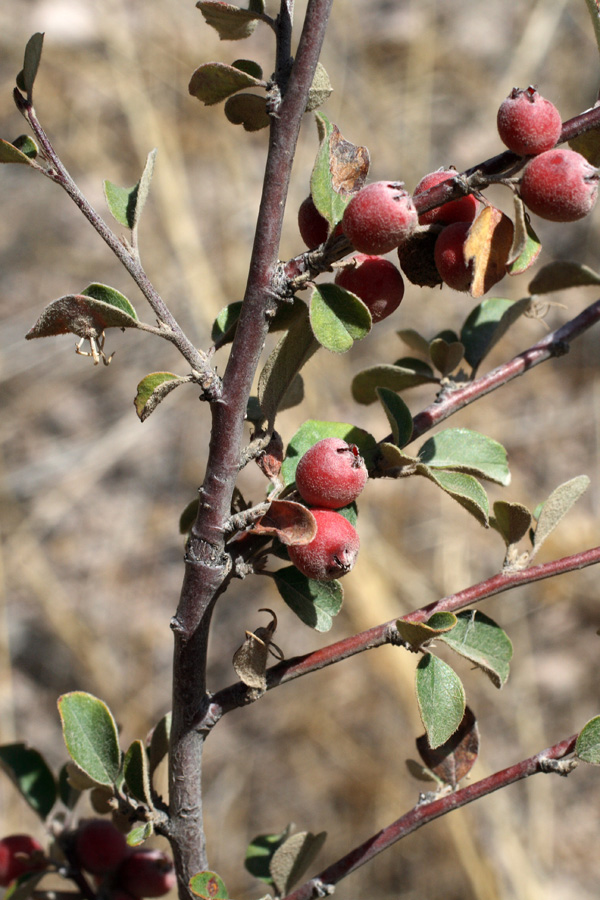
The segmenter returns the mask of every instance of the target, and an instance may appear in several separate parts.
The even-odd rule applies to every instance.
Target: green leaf
[[[365,337],[371,329],[372,323],[370,312],[366,306],[357,296],[334,284],[324,284],[313,288],[310,305],[310,321],[313,333],[320,345],[335,353],[344,353],[352,347],[355,340],[359,340]]]
[[[240,93],[228,98],[225,104],[224,111],[227,118],[233,125],[243,125],[245,131],[254,132],[266,128],[271,124],[265,97],[254,94]]]
[[[14,144],[0,138],[0,163],[15,163],[33,166],[34,157],[32,153],[27,152]]]
[[[429,353],[435,367],[441,374],[444,377],[454,371],[464,357],[464,345],[459,341],[448,342],[439,336],[433,340],[429,346]]]
[[[356,146],[343,138],[338,128],[322,112],[315,115],[320,145],[311,176],[310,189],[314,204],[319,212],[329,224],[331,229],[341,221],[345,209],[352,195],[362,187],[367,177],[369,166],[369,154],[366,147]]]
[[[477,476],[505,486],[510,483],[510,473],[508,468],[506,452],[503,446],[491,438],[477,432],[462,428],[443,430],[426,441],[419,450],[418,456],[421,462],[434,469],[445,469],[463,472]]]
[[[554,261],[543,266],[536,274],[534,278],[530,283],[528,289],[531,294],[542,294],[555,292],[574,287],[600,284],[600,275],[589,267],[572,261]]]
[[[529,217],[525,212],[524,205],[519,195],[514,194],[514,209],[515,207],[514,224],[515,228],[513,242],[506,268],[508,275],[515,275],[521,274],[533,265],[541,252],[542,246],[540,241],[532,227]]]
[[[307,420],[293,436],[290,440],[280,474],[286,486],[294,483],[297,465],[303,454],[318,441],[327,437],[337,437],[357,446],[363,458],[368,469],[372,468],[374,461],[377,445],[374,437],[362,429],[347,423],[333,422],[314,420]]]
[[[137,800],[151,808],[153,807],[150,783],[149,763],[145,748],[140,740],[136,740],[131,744],[126,753],[123,762],[123,771],[125,783],[132,796]]]
[[[274,572],[273,577],[278,590],[283,599],[302,622],[320,632],[329,631],[332,626],[332,618],[338,614],[342,605],[343,591],[339,582],[335,580],[326,582],[309,579],[297,570],[293,565]]]
[[[189,93],[207,106],[216,104],[223,101],[240,90],[249,87],[265,87],[265,83],[261,80],[234,66],[230,66],[217,62],[201,65],[193,74],[189,84]]]
[[[301,369],[318,349],[319,345],[313,335],[309,322],[308,308],[302,303],[295,319],[284,336],[270,355],[259,377],[258,388],[258,399],[265,418],[270,428],[274,424],[276,415],[297,375]]]
[[[394,444],[386,442],[380,442],[377,446],[377,453],[375,461],[375,469],[376,473],[384,477],[390,477],[395,478],[409,474],[417,474],[419,471],[419,462],[417,458],[404,453],[399,447]]]
[[[98,301],[84,295],[67,295],[47,305],[34,325],[25,336],[27,340],[43,337],[71,333],[83,338],[99,337],[105,329],[112,327],[124,328],[137,326],[137,319],[111,304]]]
[[[233,337],[242,306],[242,301],[235,301],[221,309],[213,323],[211,331],[211,338],[214,343],[223,342],[223,338],[227,336],[229,342]]]
[[[172,390],[181,385],[191,381],[191,376],[178,376],[169,372],[156,372],[148,375],[139,382],[134,403],[138,416],[143,423]]]
[[[261,66],[253,60],[250,60],[241,58],[235,60],[232,64],[232,66],[260,81],[263,81],[263,71]]]
[[[202,871],[191,878],[189,884],[190,889],[193,894],[201,898],[201,900],[228,900],[229,896],[225,885],[219,875],[210,871]]]
[[[444,470],[433,470],[424,465],[418,465],[418,473],[426,477],[451,496],[483,525],[488,528],[489,506],[486,492],[477,480],[469,474]]]
[[[137,847],[141,845],[154,834],[154,827],[152,822],[147,822],[133,829],[128,834],[126,839],[129,847]]]
[[[248,847],[244,865],[248,872],[256,878],[270,884],[274,883],[270,871],[270,863],[273,856],[276,851],[288,838],[291,832],[291,824],[281,834],[262,834],[255,837]]]
[[[167,755],[169,750],[169,746],[171,726],[171,712],[169,712],[162,717],[153,730],[150,738],[149,757],[150,777],[152,778],[158,766]]]
[[[521,504],[502,501],[496,501],[493,506],[494,517],[490,519],[490,525],[503,537],[507,547],[516,544],[527,534],[532,522],[532,516],[528,509]]]
[[[214,28],[218,33],[221,40],[240,40],[249,37],[253,32],[256,26],[256,20],[260,14],[264,12],[264,0],[250,0],[249,9],[242,9],[236,6],[217,0],[200,0],[196,4],[208,25]]]
[[[430,653],[426,653],[417,665],[416,680],[417,699],[421,716],[431,748],[435,749],[449,740],[461,723],[465,710],[465,693],[462,683],[452,668],[444,662]]]
[[[116,723],[106,704],[94,696],[88,693],[77,691],[61,695],[58,701],[58,705],[66,747],[72,759],[94,782],[100,785],[112,786],[118,779],[121,767],[121,754]]]
[[[270,870],[278,895],[283,895],[288,893],[293,885],[298,881],[311,865],[322,848],[327,836],[326,831],[315,835],[309,832],[300,832],[290,836],[275,852],[270,863]]]
[[[116,289],[100,283],[92,283],[81,292],[81,296],[89,297],[118,309],[137,321],[138,317],[134,308],[128,299]]]
[[[44,33],[35,33],[28,41],[25,49],[23,69],[19,73],[16,79],[17,87],[31,98],[31,96],[41,57],[44,37]]]
[[[531,298],[527,297],[516,301],[497,298],[490,298],[485,300],[473,309],[465,321],[462,328],[460,338],[465,348],[465,358],[468,364],[475,370],[484,358],[512,325],[530,308]]]
[[[394,392],[384,387],[377,387],[376,393],[384,409],[391,427],[394,444],[399,447],[403,447],[410,442],[413,430],[413,419],[409,409],[405,402]]]
[[[409,348],[425,356],[429,356],[429,351],[430,341],[427,339],[414,329],[401,329],[396,332],[397,334]]]
[[[42,820],[48,816],[57,798],[57,786],[53,775],[45,760],[39,752],[23,743],[14,743],[0,746],[0,767],[4,770],[26,801]]]
[[[457,619],[453,613],[445,612],[435,613],[426,623],[411,622],[400,619],[396,621],[396,626],[399,633],[403,640],[407,642],[412,650],[418,650],[422,645],[451,630],[456,625]]]
[[[507,680],[509,673],[509,665],[513,651],[512,644],[506,633],[490,618],[476,610],[464,610],[459,613],[455,627],[447,633],[440,636],[440,639],[460,655],[472,662],[486,673],[496,688],[501,688]]]
[[[587,722],[579,734],[576,742],[575,755],[580,759],[588,763],[595,765],[600,765],[600,716],[596,716]]]
[[[530,555],[531,560],[537,553],[546,539],[587,489],[590,483],[589,477],[585,475],[580,475],[558,486],[543,504],[539,513],[533,541],[533,549]]]
[[[138,225],[142,210],[147,199],[155,162],[157,150],[153,149],[148,155],[144,170],[140,180],[131,188],[120,187],[107,180],[103,182],[105,196],[110,212],[118,223],[133,230]]]
[[[376,388],[381,387],[397,392],[412,387],[427,383],[439,384],[440,380],[433,372],[430,366],[421,360],[405,359],[402,366],[398,365],[383,364],[371,367],[360,372],[354,377],[352,384],[352,395],[356,402],[367,405],[377,401]]]

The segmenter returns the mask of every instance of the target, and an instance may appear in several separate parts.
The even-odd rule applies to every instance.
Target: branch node
[[[566,759],[558,759],[544,758],[539,759],[540,771],[547,774],[556,774],[562,777],[566,777],[579,765],[579,760],[574,757]]]

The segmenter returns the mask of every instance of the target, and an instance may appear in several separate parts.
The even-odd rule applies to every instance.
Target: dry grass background
[[[173,349],[141,334],[108,333],[107,348],[118,352],[109,369],[75,356],[70,337],[27,343],[22,338],[46,302],[98,280],[122,289],[142,310],[142,300],[98,237],[56,186],[17,166],[0,172],[1,440],[3,545],[0,574],[0,741],[28,740],[58,766],[65,759],[55,702],[60,692],[81,688],[105,698],[123,725],[123,742],[142,736],[169,707],[170,633],[182,572],[178,516],[201,482],[209,416],[188,388],[174,394],[143,427],[131,407],[136,384],[149,371],[179,367]],[[270,71],[271,37],[263,28],[246,45],[219,44],[192,3],[173,0],[5,0],[0,7],[0,134],[10,140],[25,129],[9,97],[26,40],[33,31],[47,31],[35,105],[61,156],[89,198],[103,210],[101,179],[132,185],[150,148],[159,147],[155,181],[142,226],[142,255],[150,276],[200,346],[208,346],[210,323],[219,308],[243,294],[265,152],[265,133],[249,136],[228,125],[220,109],[205,109],[187,95],[188,76],[200,62],[252,54]],[[466,167],[499,151],[495,109],[513,85],[537,84],[567,118],[592,105],[598,85],[597,55],[583,0],[500,2],[338,0],[322,59],[337,89],[325,109],[347,137],[371,148],[373,178],[402,178],[411,189],[425,172],[444,164]],[[385,647],[273,692],[252,707],[229,715],[210,738],[206,755],[207,825],[211,863],[237,898],[260,896],[260,887],[240,866],[247,842],[258,832],[279,830],[289,821],[331,834],[319,861],[322,866],[413,806],[420,788],[404,770],[420,731],[413,688],[415,658]],[[567,780],[537,776],[419,831],[339,886],[341,898],[457,900],[592,900],[600,883],[598,771],[583,766]],[[299,623],[260,578],[235,584],[217,610],[211,647],[211,686],[233,681],[231,658],[245,631],[265,620],[258,607],[273,606],[281,619],[277,640],[288,657],[391,618],[497,572],[502,561],[502,544],[432,485],[374,481],[361,504],[361,560],[345,583],[346,604],[329,635],[315,635]],[[483,737],[474,779],[518,760],[576,731],[598,708],[597,573],[592,569],[498,597],[482,606],[510,633],[516,649],[511,678],[500,694],[479,674],[459,664]],[[569,356],[542,367],[455,417],[452,423],[480,430],[506,443],[513,473],[510,489],[490,488],[491,500],[506,497],[535,507],[558,483],[585,471],[592,479],[591,489],[545,547],[540,562],[598,544],[600,383],[597,329],[575,344]],[[279,428],[287,439],[308,416],[355,421],[381,436],[388,430],[381,410],[352,403],[349,380],[362,366],[403,355],[394,329],[413,326],[427,333],[460,325],[472,303],[460,293],[411,289],[395,317],[341,360],[322,353],[306,369],[306,403],[282,415]],[[538,222],[547,260],[571,256],[598,268],[599,213],[570,227]],[[281,255],[300,251],[294,213],[306,193],[316,145],[314,126],[307,120],[300,142]],[[0,783],[0,832],[40,828],[4,779]],[[509,357],[544,334],[543,324],[526,318],[498,347],[491,364]],[[561,297],[569,309],[552,308],[546,321],[554,328],[596,297],[590,288]],[[264,486],[257,470],[242,473],[245,494],[259,500]],[[516,298],[526,293],[527,276],[499,285],[501,295]],[[426,389],[406,396],[415,413],[433,398]],[[509,210],[507,192],[494,195]]]

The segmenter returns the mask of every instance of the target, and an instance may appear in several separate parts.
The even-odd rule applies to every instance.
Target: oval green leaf
[[[394,444],[401,448],[410,442],[413,430],[413,419],[409,409],[405,402],[395,392],[383,387],[377,387],[376,393],[384,409],[391,427]]]
[[[575,753],[578,758],[588,763],[595,765],[600,765],[600,716],[596,716],[587,722],[579,734],[576,743]]]
[[[121,766],[121,754],[116,723],[106,704],[91,694],[77,691],[62,695],[57,702],[62,724],[63,735],[68,752],[74,761],[97,785],[113,786],[119,777]]]
[[[118,309],[137,321],[138,317],[134,307],[126,297],[116,289],[100,283],[92,283],[85,288],[81,293],[82,296],[89,297]]]
[[[259,95],[243,93],[229,97],[225,103],[224,111],[227,118],[233,125],[243,125],[245,131],[254,132],[270,126],[270,121],[265,98]]]
[[[221,40],[240,40],[249,37],[254,31],[258,17],[264,12],[264,0],[251,0],[248,10],[217,0],[198,0],[196,6],[201,12],[207,24],[217,31]]]
[[[486,492],[481,485],[473,476],[464,473],[445,470],[434,470],[424,465],[419,464],[417,471],[439,486],[443,491],[447,493],[480,522],[484,527],[488,527],[489,521],[489,504]]]
[[[14,144],[0,138],[0,163],[12,163],[28,165],[33,165],[33,158],[22,150],[15,146]]]
[[[417,665],[416,680],[417,699],[421,716],[431,748],[435,749],[448,741],[458,728],[463,718],[466,706],[464,689],[461,681],[452,668],[443,661],[430,653],[426,653]]]
[[[188,89],[190,94],[198,99],[207,106],[214,105],[223,101],[240,90],[249,87],[266,87],[263,81],[236,67],[215,62],[201,65],[192,75]]]
[[[329,224],[331,229],[341,221],[345,208],[353,194],[363,186],[367,176],[370,162],[368,148],[355,145],[344,139],[336,125],[330,122],[324,114],[318,112],[315,117],[320,144],[311,176],[311,195],[317,209]]]
[[[150,782],[149,765],[146,751],[141,741],[137,740],[131,744],[126,753],[123,762],[123,773],[126,786],[133,797],[150,808],[153,808]]]
[[[558,486],[543,504],[537,516],[537,522],[533,542],[533,548],[530,559],[538,552],[544,542],[589,486],[591,480],[585,475],[580,475]]]
[[[178,376],[169,372],[158,372],[147,375],[138,385],[134,403],[138,416],[143,423],[170,392],[182,384],[190,383],[192,376]]]
[[[332,352],[343,353],[350,349],[355,341],[363,338],[371,331],[372,322],[370,312],[364,303],[354,294],[334,284],[323,284],[313,289],[310,305],[310,321],[313,333],[319,344]]]
[[[441,374],[444,377],[451,373],[459,364],[463,358],[465,349],[463,344],[459,341],[448,342],[442,338],[438,337],[433,340],[429,346],[429,353],[432,361],[435,367]]]
[[[210,871],[203,871],[195,875],[190,879],[189,886],[193,894],[201,898],[201,900],[228,900],[229,896],[225,885],[219,875]]]
[[[527,534],[532,522],[532,516],[528,509],[521,504],[504,501],[496,501],[493,506],[494,517],[490,519],[490,525],[503,537],[507,547],[517,543]]]
[[[589,267],[572,261],[554,261],[542,267],[530,283],[528,289],[531,294],[541,294],[554,292],[574,287],[594,285],[600,284],[600,275]]]
[[[23,743],[14,743],[0,746],[0,767],[4,770],[26,801],[42,820],[48,816],[57,798],[57,787],[54,776],[42,755],[36,750]]]
[[[509,673],[509,665],[513,652],[512,644],[507,635],[497,623],[479,611],[465,610],[458,613],[456,626],[447,633],[440,636],[440,639],[460,655],[469,660],[484,671],[497,688],[501,688],[507,680]]]
[[[309,832],[300,832],[290,836],[275,852],[270,863],[270,872],[279,896],[287,894],[291,888],[302,876],[312,864],[325,842],[327,835],[326,831],[315,835]]]
[[[279,570],[272,575],[281,597],[303,623],[320,632],[328,632],[332,626],[332,618],[338,614],[341,608],[343,599],[343,591],[339,582],[335,580],[326,582],[309,579],[301,573],[293,565]]]
[[[293,826],[289,825],[281,834],[262,834],[255,837],[248,847],[244,865],[248,872],[256,878],[270,884],[274,883],[270,871],[270,863],[275,851],[289,838]]]
[[[42,52],[44,33],[35,33],[28,41],[25,49],[23,69],[19,73],[16,79],[17,87],[26,93],[30,99],[33,89],[34,83],[38,70]]]
[[[409,365],[397,365],[384,364],[371,367],[360,372],[354,377],[351,388],[353,397],[356,402],[366,405],[373,403],[377,400],[376,388],[381,387],[397,392],[426,383],[439,384],[440,379],[434,375],[433,371],[427,363],[416,359],[410,361]]]
[[[516,301],[499,298],[490,298],[485,300],[473,309],[465,321],[462,327],[460,338],[465,348],[465,358],[468,364],[475,370],[484,358],[506,332],[529,308],[531,304],[531,298],[527,297]]]
[[[504,486],[510,484],[510,472],[508,467],[506,450],[501,444],[485,435],[463,428],[455,428],[442,431],[426,441],[418,452],[419,460],[430,468],[443,469],[468,473],[491,481]]]

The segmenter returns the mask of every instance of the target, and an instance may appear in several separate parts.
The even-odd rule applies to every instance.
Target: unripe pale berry
[[[401,274],[394,264],[379,256],[371,256],[364,254],[359,254],[354,257],[355,266],[349,265],[339,270],[335,279],[335,283],[358,296],[369,309],[374,324],[386,318],[394,312],[400,304],[404,295],[404,282]]]
[[[317,534],[311,543],[303,545],[292,545],[287,548],[292,563],[307,577],[317,580],[327,581],[342,577],[353,568],[358,554],[360,544],[357,532],[349,521],[339,513],[329,509],[311,509],[317,524]]]
[[[153,898],[165,895],[175,886],[176,880],[173,863],[169,856],[160,850],[135,850],[126,858],[117,871],[115,881],[117,887],[121,888],[136,898]]]
[[[467,266],[464,257],[464,245],[472,222],[461,222],[452,224],[444,228],[437,238],[434,250],[435,263],[440,276],[445,284],[458,291],[470,291],[473,275],[473,265],[471,261]]]
[[[520,155],[532,155],[544,152],[554,147],[560,136],[562,129],[562,123],[559,111],[552,103],[541,96],[533,86],[523,90],[514,87],[510,94],[500,105],[497,116],[497,127],[501,139],[510,150]]]
[[[303,455],[298,464],[296,472],[296,486],[305,502],[315,506],[331,509],[338,509],[354,501],[364,488],[368,477],[366,466],[355,445],[350,445],[344,440],[333,437],[320,440]]]
[[[130,849],[123,834],[115,827],[111,821],[103,819],[91,819],[81,823],[75,837],[75,848],[78,860],[82,868],[95,875],[103,875],[115,870],[130,853]]]
[[[345,210],[342,222],[343,231],[356,250],[362,253],[378,255],[388,252],[403,243],[414,230],[418,223],[418,217],[411,197],[403,188],[403,183],[380,181],[366,186],[353,196]]]
[[[450,201],[436,208],[419,215],[419,221],[420,225],[439,224],[447,225],[456,222],[470,222],[474,220],[479,208],[479,201],[470,194],[459,199]],[[436,185],[448,180],[457,174],[454,170],[442,169],[427,175],[417,184],[413,197],[423,193]]]
[[[28,834],[16,834],[7,836],[0,840],[0,886],[6,887],[17,878],[28,872],[39,871],[45,868],[45,862],[39,855],[43,853],[43,848],[37,840]]]
[[[573,150],[560,148],[547,151],[533,158],[525,168],[519,188],[519,192],[523,201],[532,212],[548,220],[560,222],[571,222],[582,218],[591,211],[596,201],[598,192],[598,171],[580,154]]]

